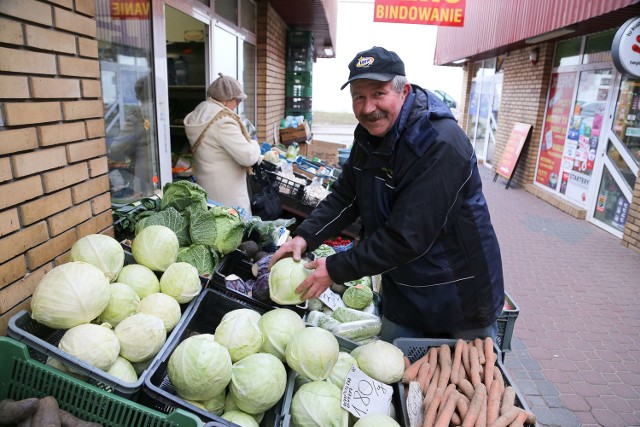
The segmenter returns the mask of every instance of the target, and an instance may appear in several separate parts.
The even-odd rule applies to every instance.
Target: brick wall
[[[635,186],[633,192],[633,197],[623,235],[622,244],[627,247],[630,248],[636,252],[640,253],[640,176],[637,176]]]
[[[280,120],[284,117],[285,109],[286,36],[287,27],[283,20],[266,0],[260,0],[258,4],[257,35],[257,47],[258,121],[258,141],[274,142],[273,130],[274,126],[279,127]]]
[[[99,68],[94,0],[0,0],[0,107],[0,227],[0,335],[5,334],[9,318],[20,309],[29,309],[29,299],[35,287],[44,274],[57,265],[68,261],[69,250],[76,240],[88,234],[102,232],[113,234],[112,225]]]

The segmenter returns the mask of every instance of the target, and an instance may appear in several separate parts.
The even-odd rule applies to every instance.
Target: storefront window
[[[158,140],[156,130],[156,112],[154,98],[154,77],[152,67],[151,30],[151,19],[150,1],[138,1],[140,7],[115,9],[110,7],[111,2],[104,0],[96,0],[97,37],[99,44],[99,54],[104,103],[107,153],[109,170],[109,178],[113,203],[125,203],[151,195],[158,184]]]
[[[607,168],[604,168],[602,180],[600,184],[596,206],[594,212],[594,218],[620,231],[624,230],[624,226],[628,215],[630,203],[624,195],[620,188]]]
[[[621,82],[614,118],[613,131],[628,151],[637,165],[640,163],[640,108],[639,104],[640,98],[640,79],[624,76]]]
[[[635,175],[618,150],[615,145],[609,142],[607,149],[607,155],[623,178],[628,187],[628,190],[631,191],[635,183],[636,176]]]
[[[583,64],[599,63],[604,62],[612,62],[611,52],[611,48],[615,31],[612,30],[590,36],[586,38],[585,48],[583,60]]]
[[[256,34],[256,7],[252,0],[241,0],[240,7],[240,27],[249,31]]]
[[[215,6],[215,13],[228,20],[233,24],[237,24],[238,20],[238,5],[237,7],[238,0],[215,0],[214,4]]]
[[[580,52],[582,41],[581,37],[564,41],[558,42],[556,46],[556,50],[553,67],[576,65],[580,65]]]

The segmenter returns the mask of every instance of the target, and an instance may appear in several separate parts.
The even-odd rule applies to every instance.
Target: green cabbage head
[[[342,297],[342,299],[347,307],[352,308],[357,310],[361,310],[371,304],[373,300],[373,291],[369,287],[362,285],[358,284],[347,288]]]
[[[178,239],[174,231],[165,226],[159,225],[151,225],[141,230],[134,238],[132,244],[132,253],[137,263],[144,265],[154,271],[164,272],[171,264],[176,263],[179,246]]]
[[[311,274],[311,270],[304,268],[305,261],[295,262],[292,257],[288,257],[279,260],[271,269],[268,280],[269,282],[269,294],[271,299],[275,302],[282,305],[294,305],[299,304],[303,301],[300,294],[296,293],[295,290],[304,280],[307,276]]]
[[[182,341],[175,349],[170,356],[167,369],[168,376],[171,383],[179,396],[185,399],[203,401],[213,398],[225,389],[231,380],[232,363],[227,349],[215,341],[213,334],[201,334],[189,337]]]
[[[259,427],[258,423],[253,416],[242,411],[236,410],[232,410],[222,414],[222,418],[232,422],[243,427]]]
[[[213,248],[223,256],[233,251],[241,244],[244,232],[244,224],[241,217],[236,210],[228,207],[220,206],[215,206],[211,208],[214,213],[217,234]]]
[[[110,283],[101,270],[93,265],[88,263],[76,261],[66,263],[58,266],[49,271],[40,281],[34,291],[31,302],[32,319],[53,329],[68,329],[81,324],[90,322],[98,317],[108,305],[110,300]]]
[[[131,362],[142,362],[150,359],[154,357],[162,347],[166,341],[167,333],[163,322],[159,317],[152,315],[140,312],[126,318],[117,325],[114,330],[117,337],[120,343],[120,355]]]
[[[286,370],[282,362],[273,355],[266,353],[254,353],[233,364],[230,391],[237,406],[243,411],[249,414],[258,414],[271,408],[281,399],[285,391],[287,380]]]
[[[130,286],[138,295],[141,299],[150,294],[156,293],[160,291],[160,286],[159,281],[156,275],[152,270],[145,266],[140,264],[130,264],[123,267],[120,272],[117,279],[118,283],[123,283]]]
[[[286,350],[285,356],[288,366],[299,374],[315,381],[321,381],[326,379],[329,375],[338,358],[339,350],[339,345],[335,336],[330,332],[324,329],[317,327],[308,327],[296,333],[295,333],[291,341]]]
[[[400,424],[390,416],[382,414],[370,414],[372,415],[367,415],[356,422],[353,427],[400,427]]]
[[[163,293],[155,293],[147,296],[140,301],[139,312],[155,316],[161,319],[168,335],[172,331],[179,321],[182,315],[179,303],[172,297]]]
[[[336,385],[323,381],[312,381],[301,386],[294,395],[291,404],[291,410],[292,425],[299,427],[314,427],[318,426],[329,427],[348,427],[349,413],[341,407],[342,392]]]
[[[337,361],[326,380],[327,381],[335,385],[341,389],[344,387],[344,383],[349,372],[352,366],[355,365],[357,366],[357,361],[349,353],[341,351],[338,356],[338,360]]]
[[[134,289],[127,284],[116,282],[109,285],[110,297],[109,303],[100,315],[99,320],[102,323],[107,323],[113,327],[114,327],[127,317],[138,312],[140,304],[140,298]]]
[[[236,309],[226,313],[222,318],[215,330],[215,340],[227,348],[233,362],[236,362],[250,355],[259,351],[263,342],[263,335],[258,325],[261,315],[257,312],[251,309]]]
[[[127,360],[120,356],[118,356],[116,360],[107,373],[125,382],[130,383],[134,383],[138,381],[138,377],[136,372],[131,363]]]
[[[109,370],[116,360],[120,351],[120,344],[115,334],[110,328],[95,324],[87,323],[73,327],[65,332],[57,345],[61,350],[99,369],[105,371]]]
[[[71,249],[70,261],[81,261],[89,263],[100,269],[105,275],[110,282],[114,282],[124,264],[124,250],[118,241],[108,235],[96,234],[92,234],[84,237],[75,242]]]
[[[298,314],[290,309],[282,308],[277,308],[264,313],[261,317],[258,324],[263,335],[263,342],[260,351],[272,354],[282,360],[284,360],[286,349],[296,332],[303,330],[305,326],[304,322]]]
[[[178,303],[183,304],[187,303],[201,293],[201,284],[197,268],[186,262],[176,262],[168,267],[161,277],[159,282],[160,288],[160,292],[169,295],[175,299]]]
[[[389,385],[394,383],[400,381],[404,372],[404,354],[399,348],[392,344],[381,340],[377,340],[356,348],[350,354],[357,360],[359,368],[370,377]]]

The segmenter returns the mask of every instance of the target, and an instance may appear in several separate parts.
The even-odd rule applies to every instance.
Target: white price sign
[[[317,298],[326,305],[333,311],[339,307],[344,307],[346,306],[340,296],[334,292],[329,288]]]
[[[393,393],[393,389],[388,385],[380,382],[368,376],[357,367],[357,365],[353,365],[350,369],[345,381],[342,391],[342,398],[341,407],[345,409],[356,417],[361,418],[370,414],[388,414],[389,409]]]

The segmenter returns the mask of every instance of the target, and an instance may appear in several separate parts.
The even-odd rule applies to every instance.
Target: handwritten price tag
[[[342,390],[342,398],[341,407],[345,409],[355,416],[361,418],[370,414],[388,414],[393,392],[393,388],[368,376],[357,367],[357,365],[353,365],[349,371]]]
[[[340,296],[334,292],[329,288],[317,298],[321,301],[331,309],[334,310],[340,307],[344,307],[346,306]]]

